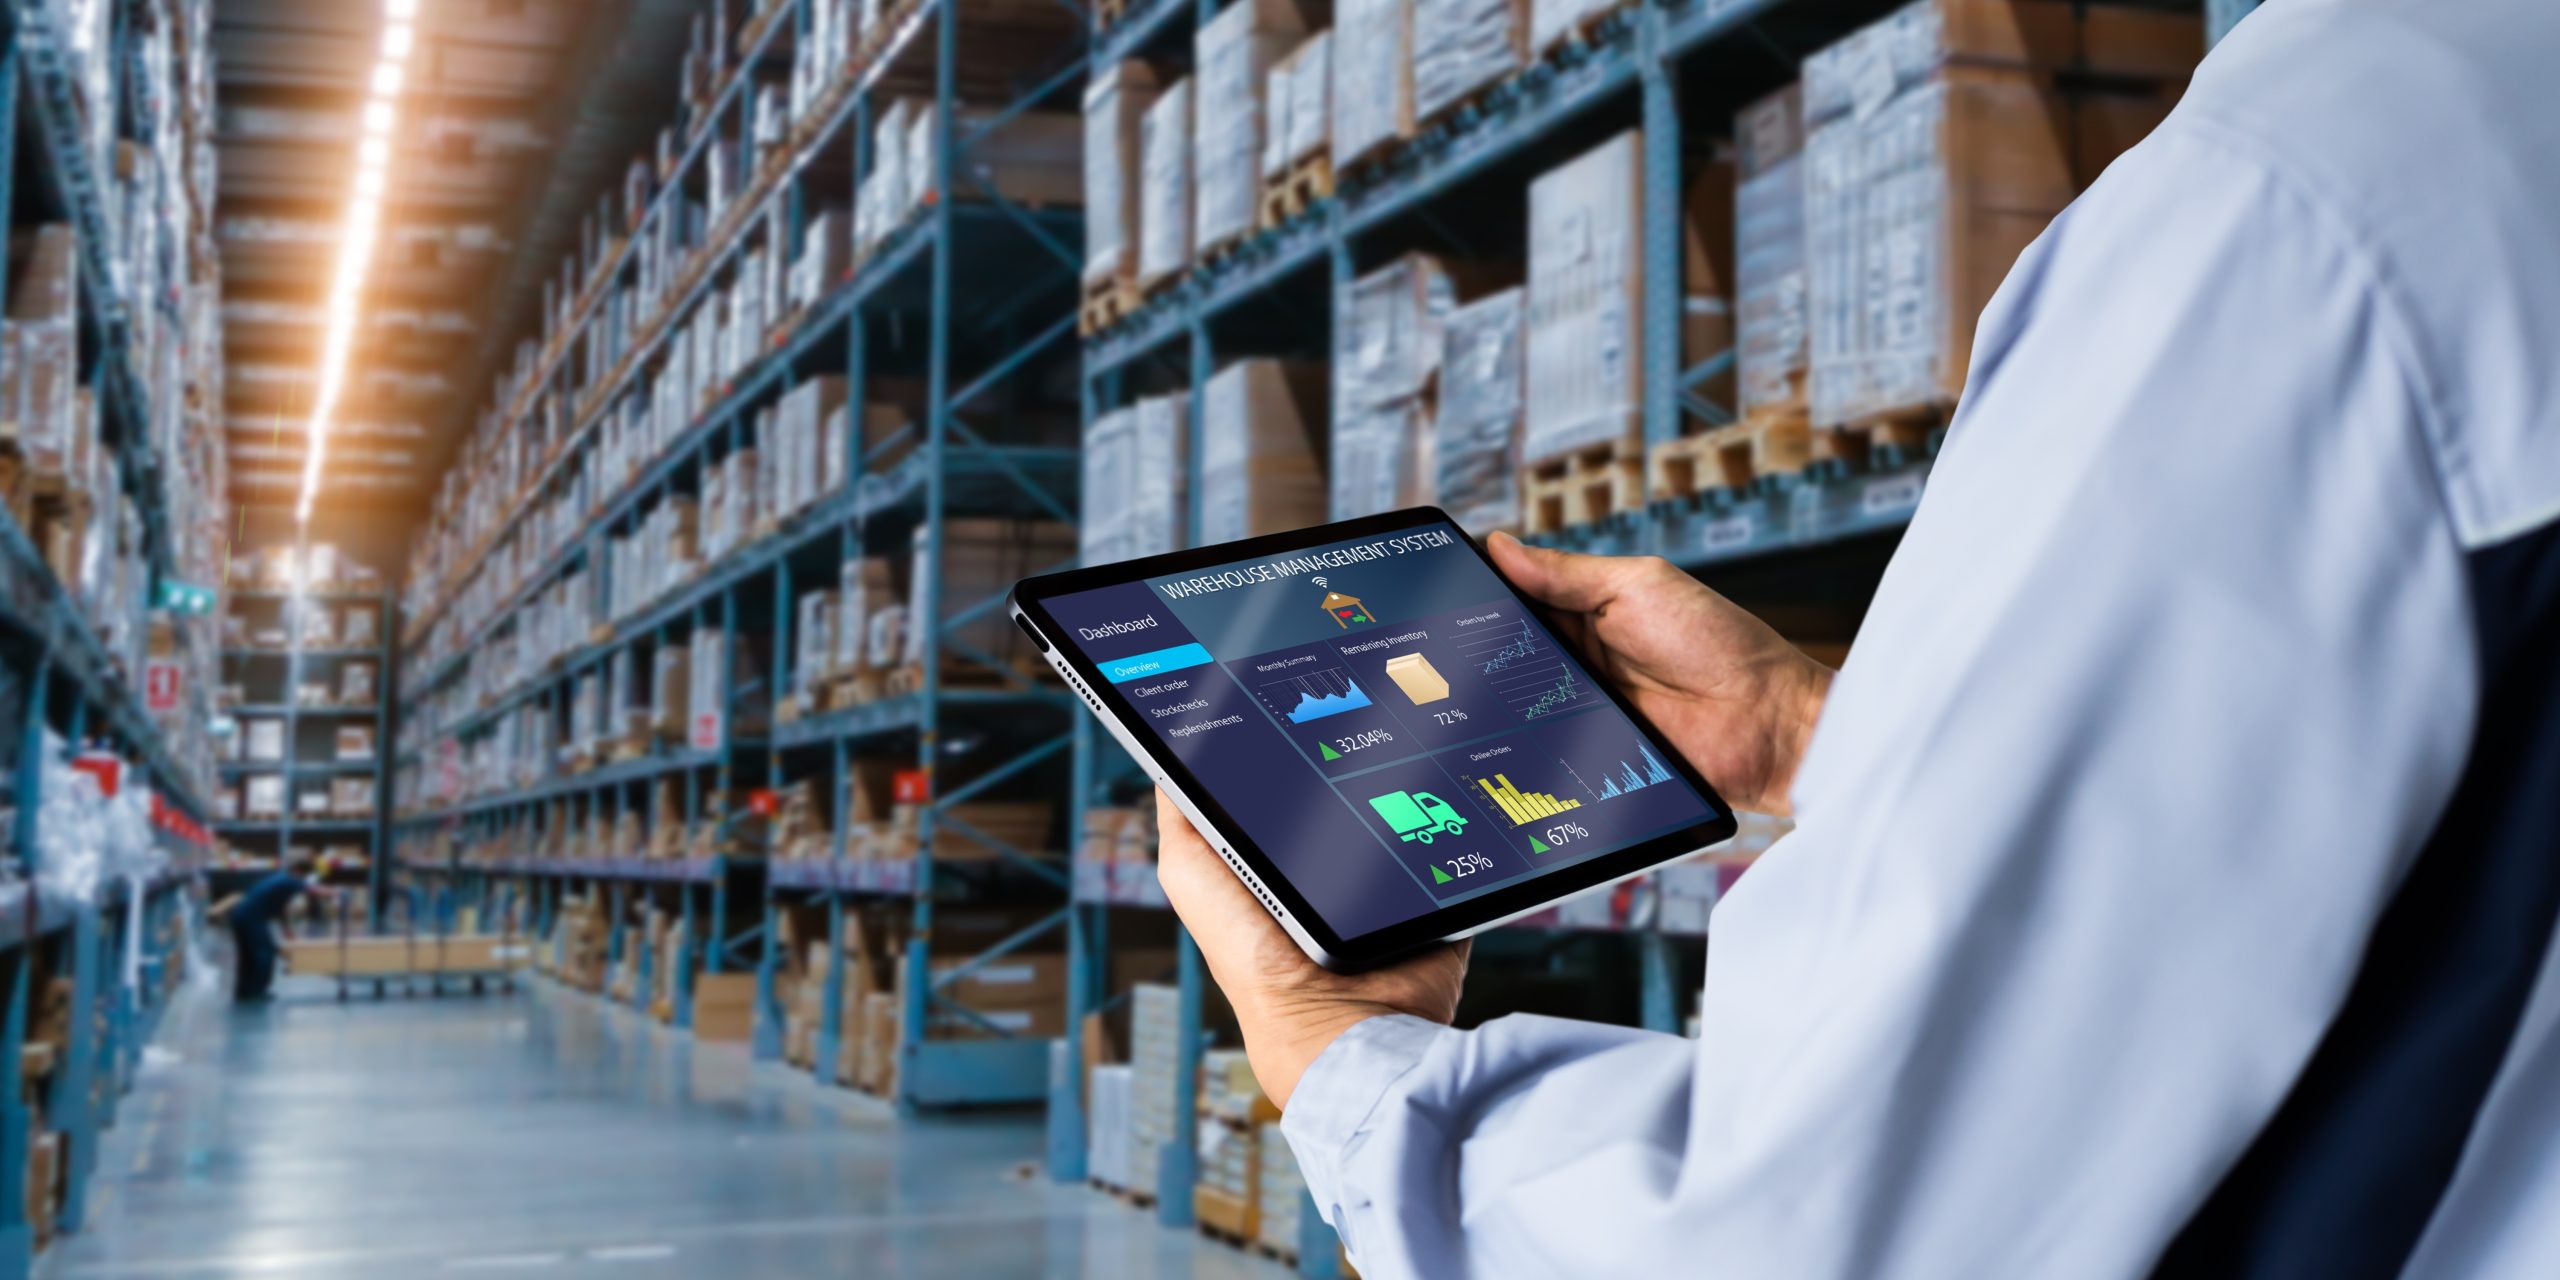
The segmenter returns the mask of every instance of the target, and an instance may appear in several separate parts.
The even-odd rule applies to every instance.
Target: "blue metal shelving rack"
[[[261,687],[249,690],[250,701],[228,709],[226,714],[281,719],[284,755],[280,761],[226,761],[219,768],[226,787],[252,777],[282,775],[286,792],[280,812],[273,821],[243,817],[214,823],[216,833],[255,852],[272,851],[281,866],[299,837],[362,841],[366,855],[367,927],[377,932],[385,926],[390,886],[388,870],[388,765],[392,750],[392,690],[396,658],[396,610],[389,593],[318,589],[299,592],[235,587],[228,593],[231,603],[278,606],[290,642],[284,650],[230,646],[221,653],[224,674]],[[337,815],[307,819],[297,813],[300,780],[362,776],[371,780],[372,811],[361,819]],[[305,647],[299,613],[306,609],[372,609],[377,645]],[[374,701],[365,705],[303,705],[299,694],[306,675],[317,674],[332,682],[351,661],[372,661],[376,672]],[[306,721],[336,726],[361,721],[373,729],[374,755],[361,761],[338,760],[333,751],[316,760],[300,757],[301,728]],[[266,697],[259,667],[282,662],[281,680]]]
[[[618,960],[631,945],[630,904],[672,895],[690,950],[672,987],[675,1025],[689,1025],[691,987],[698,975],[751,968],[758,976],[757,1056],[779,1056],[781,1014],[774,997],[779,911],[802,902],[823,906],[839,945],[851,904],[904,904],[909,968],[923,975],[938,904],[972,894],[934,858],[938,834],[958,827],[954,805],[1067,764],[1069,714],[1064,692],[1023,680],[959,689],[944,677],[952,657],[975,658],[954,635],[1002,601],[942,601],[943,532],[956,517],[995,515],[1072,519],[1076,451],[1006,430],[1006,410],[1040,372],[1072,363],[1078,226],[1074,212],[1021,206],[977,182],[965,162],[996,126],[1034,105],[1070,109],[1084,69],[1072,24],[1063,24],[1053,66],[1026,59],[1022,10],[999,22],[974,0],[921,0],[891,7],[844,87],[796,137],[774,191],[788,208],[792,244],[819,207],[850,208],[858,179],[870,172],[873,118],[896,96],[927,98],[937,106],[932,200],[824,293],[669,449],[614,495],[495,611],[402,686],[410,711],[462,674],[465,655],[510,628],[533,595],[578,569],[604,601],[607,541],[743,442],[753,416],[805,375],[842,374],[858,412],[873,372],[922,378],[927,412],[906,434],[868,447],[852,432],[847,486],[581,645],[541,676],[494,694],[449,727],[454,738],[476,741],[524,706],[559,719],[580,677],[602,672],[615,655],[676,643],[703,629],[774,637],[760,686],[741,687],[734,642],[716,680],[725,697],[717,746],[665,750],[485,798],[404,813],[395,825],[413,836],[449,831],[460,853],[426,873],[452,877],[461,896],[502,911],[521,901],[538,936],[551,931],[570,886],[597,886],[612,906],[608,954]],[[698,850],[683,858],[527,856],[552,825],[576,813],[657,822],[645,788],[663,778],[682,782],[682,824],[694,830],[709,799],[811,777],[840,797],[856,757],[890,754],[933,775],[963,771],[961,782],[931,786],[912,863],[847,859],[841,821],[833,857],[788,864]],[[792,723],[741,726],[741,714],[790,684],[794,589],[818,586],[850,555],[903,553],[913,539],[921,571],[909,612],[936,627],[913,692]],[[1047,1042],[1012,1036],[958,1039],[911,1032],[903,1038],[896,1102],[905,1107],[1036,1100],[1046,1092]],[[809,30],[810,5],[786,0],[781,17],[750,36],[742,69],[686,131],[689,141],[646,215],[648,227],[681,212],[666,193],[699,185],[710,142],[743,122],[756,78]],[[958,1008],[941,990],[986,960],[1036,942],[1064,923],[1060,906],[967,967],[908,984],[901,1025],[918,1030]],[[1007,875],[1062,904],[1067,878],[1059,851],[1011,848],[970,831],[973,842],[996,848]],[[685,317],[742,258],[759,220],[749,218],[665,314]],[[843,965],[832,966],[819,1059],[831,1063],[840,1039]],[[613,404],[676,326],[652,328],[600,404]],[[568,473],[594,436],[591,412],[530,492]],[[999,87],[964,57],[982,40],[1026,75]],[[451,590],[412,622],[413,635],[435,627],[454,597]],[[656,956],[641,952],[634,1003],[646,1003]],[[567,375],[557,359],[539,373],[537,387]],[[634,268],[627,255],[604,273],[617,281]]]
[[[65,1233],[82,1229],[99,1142],[160,1016],[175,956],[159,946],[178,913],[191,912],[200,852],[163,837],[176,869],[147,882],[106,885],[94,901],[74,901],[37,886],[42,758],[48,729],[68,744],[98,743],[129,760],[128,785],[142,784],[193,822],[206,810],[109,653],[12,513],[0,512],[0,738],[13,762],[0,776],[16,812],[10,839],[29,877],[0,887],[0,984],[5,984],[5,1013],[0,1013],[0,1280],[19,1280],[36,1268],[35,1239],[25,1211],[27,1158],[38,1115],[24,1103],[23,1056],[42,973],[70,980],[73,1012],[66,1051],[46,1083],[42,1117],[64,1140],[64,1196],[57,1225]],[[80,243],[80,344],[88,382],[98,389],[102,440],[117,454],[117,480],[143,513],[148,561],[164,577],[173,563],[164,475],[154,449],[146,390],[134,371],[126,307],[111,272],[102,175],[92,169],[67,56],[44,11],[30,4],[0,4],[0,208],[41,208],[41,217],[73,225]],[[124,39],[130,25],[120,8],[116,38]]]
[[[1084,344],[1084,420],[1131,402],[1140,381],[1190,392],[1193,467],[1202,455],[1200,396],[1220,361],[1275,351],[1221,348],[1220,333],[1261,308],[1300,306],[1310,293],[1336,297],[1362,269],[1444,231],[1439,217],[1493,175],[1558,164],[1589,144],[1593,121],[1614,120],[1643,129],[1642,259],[1649,282],[1681,279],[1683,164],[1701,107],[1729,112],[1793,79],[1802,53],[1899,7],[1901,0],[1814,4],[1799,0],[1662,0],[1634,4],[1414,139],[1391,159],[1286,224],[1263,230]],[[1651,506],[1544,537],[1551,544],[1607,554],[1658,554],[1694,571],[1899,531],[1917,505],[1936,451],[1935,439],[1916,453],[1881,445],[1862,467],[1827,461],[1800,477],[1776,477]],[[1080,1038],[1085,1015],[1126,1000],[1107,986],[1112,908],[1162,909],[1153,887],[1081,875],[1071,910],[1067,1068],[1051,1090],[1049,1163],[1053,1178],[1081,1180],[1087,1147]],[[1733,416],[1698,390],[1733,365],[1731,352],[1683,364],[1678,289],[1648,288],[1642,317],[1645,433],[1652,443],[1680,437],[1693,420],[1719,426]],[[1152,0],[1094,38],[1096,66],[1135,56],[1186,60],[1189,36],[1222,6],[1215,0]],[[1640,890],[1637,908],[1612,919],[1639,949],[1644,1024],[1670,1031],[1680,1026],[1674,937],[1654,925]],[[1177,954],[1182,1009],[1177,1114],[1186,1114],[1204,1040],[1199,1018],[1203,976],[1196,947],[1183,935]],[[1077,726],[1076,819],[1134,772],[1119,751],[1081,721]],[[1175,1141],[1161,1154],[1157,1212],[1167,1223],[1189,1223],[1195,1162],[1188,1142]],[[1302,1205],[1301,1274],[1333,1274],[1333,1239],[1310,1205]]]

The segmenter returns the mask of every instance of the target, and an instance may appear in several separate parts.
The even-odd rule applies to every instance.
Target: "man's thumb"
[[[1557,608],[1573,612],[1595,612],[1612,597],[1607,558],[1531,546],[1504,532],[1497,531],[1487,539],[1488,551],[1498,570],[1524,593]]]

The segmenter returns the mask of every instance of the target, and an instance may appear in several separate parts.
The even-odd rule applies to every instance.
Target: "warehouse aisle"
[[[161,1040],[180,1060],[153,1068],[126,1102],[97,1174],[92,1227],[47,1259],[53,1277],[450,1277],[457,1274],[625,1278],[736,1277],[1281,1277],[1282,1267],[1170,1230],[1093,1192],[1030,1177],[1041,1137],[1036,1116],[1010,1115],[899,1123],[864,1098],[828,1094],[777,1069],[751,1070],[740,1048],[702,1047],[622,1012],[540,988],[516,996],[335,1004],[323,989],[288,983],[278,1004],[242,1012],[208,1004],[177,1011]]]

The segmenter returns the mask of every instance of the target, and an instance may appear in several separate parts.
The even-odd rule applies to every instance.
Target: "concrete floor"
[[[215,1001],[174,1010],[156,1054],[101,1155],[89,1230],[51,1251],[41,1271],[55,1277],[560,1277],[564,1280],[655,1280],[662,1277],[1073,1277],[1277,1279],[1284,1268],[1175,1230],[1086,1188],[1054,1186],[1038,1173],[1039,1119],[1030,1113],[900,1122],[884,1108],[771,1067],[752,1068],[739,1047],[699,1045],[587,998],[540,987],[517,995],[334,1003],[323,989],[287,983],[277,1004],[237,1011]]]

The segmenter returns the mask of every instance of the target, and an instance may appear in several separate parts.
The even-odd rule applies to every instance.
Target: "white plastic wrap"
[[[1078,525],[1079,554],[1084,565],[1111,563],[1181,548],[1188,523],[1186,397],[1179,394],[1149,398],[1096,419],[1087,430],[1084,448],[1084,518]]]
[[[1132,60],[1100,70],[1085,93],[1085,140],[1083,160],[1086,215],[1086,260],[1083,279],[1089,283],[1135,274],[1141,222],[1139,163],[1142,118],[1157,97],[1154,78],[1143,63]]]
[[[1784,405],[1802,395],[1807,353],[1805,195],[1800,92],[1791,89],[1748,108],[1736,121],[1742,173],[1736,189],[1736,273],[1739,400],[1744,412]]]
[[[1463,527],[1478,533],[1518,523],[1518,483],[1524,389],[1522,291],[1511,288],[1454,310],[1446,324],[1442,382],[1435,432],[1436,500]]]
[[[1413,0],[1414,108],[1417,118],[1428,119],[1518,71],[1525,63],[1521,12],[1513,0]]]
[[[1422,395],[1437,371],[1443,347],[1442,326],[1455,304],[1453,287],[1439,262],[1423,254],[1408,254],[1372,274],[1356,279],[1338,305],[1333,372],[1337,406],[1369,407]]]
[[[1265,75],[1263,105],[1265,123],[1260,159],[1261,177],[1266,185],[1280,180],[1290,167],[1289,143],[1295,88],[1295,69],[1301,49],[1285,56],[1271,67]]]
[[[1194,105],[1193,167],[1194,195],[1194,244],[1204,253],[1252,232],[1257,224],[1260,192],[1259,176],[1265,113],[1263,100],[1267,73],[1304,29],[1286,0],[1237,0],[1201,27],[1195,39],[1197,101]]]
[[[1639,176],[1642,151],[1640,133],[1631,130],[1539,177],[1531,186],[1524,458],[1535,461],[1628,437],[1640,420],[1642,291]]]
[[[1294,366],[1274,359],[1247,359],[1220,371],[1208,381],[1202,393],[1202,543],[1207,544],[1284,531],[1322,522],[1329,507],[1328,489],[1313,437],[1323,428],[1322,366]]]
[[[1339,171],[1413,135],[1414,110],[1412,40],[1413,0],[1345,0],[1337,6],[1337,38],[1333,43],[1331,101],[1333,162]]]
[[[1143,285],[1187,271],[1192,258],[1191,159],[1192,80],[1184,78],[1167,87],[1142,118],[1142,156],[1139,278]]]
[[[1621,6],[1625,0],[1531,0],[1531,50],[1540,54],[1561,43],[1585,22]]]
[[[1330,507],[1333,519],[1347,519],[1429,501],[1433,463],[1430,454],[1431,438],[1427,410],[1417,398],[1376,405],[1337,410],[1331,445]]]
[[[1308,39],[1293,56],[1287,134],[1287,161],[1292,165],[1326,153],[1331,133],[1331,92],[1334,58],[1331,31],[1319,31]]]

